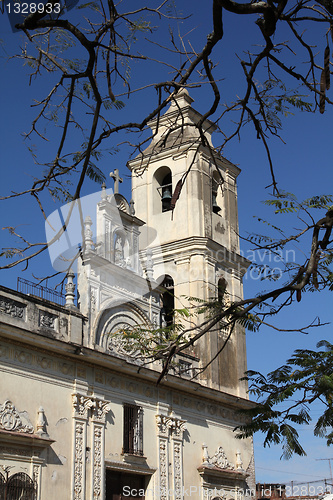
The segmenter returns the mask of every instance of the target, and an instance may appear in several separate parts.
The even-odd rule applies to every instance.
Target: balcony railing
[[[65,296],[60,292],[32,282],[18,276],[17,285],[17,289],[18,291],[27,295],[38,297],[45,300],[61,305],[65,305]]]

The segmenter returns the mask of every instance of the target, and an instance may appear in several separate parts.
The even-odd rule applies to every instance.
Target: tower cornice
[[[166,263],[169,261],[176,261],[189,259],[193,256],[201,255],[208,258],[218,264],[220,264],[225,268],[232,270],[239,271],[241,276],[243,276],[250,265],[252,263],[236,251],[229,250],[224,246],[211,239],[206,237],[192,236],[192,237],[176,240],[162,244],[157,247],[151,247],[153,254],[153,259],[155,264]]]

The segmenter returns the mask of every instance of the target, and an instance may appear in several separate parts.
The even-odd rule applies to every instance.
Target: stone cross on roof
[[[119,170],[117,169],[115,169],[114,172],[112,172],[111,171],[110,176],[114,181],[114,194],[120,193],[119,192],[119,182],[122,183],[123,181],[123,180],[119,175]]]

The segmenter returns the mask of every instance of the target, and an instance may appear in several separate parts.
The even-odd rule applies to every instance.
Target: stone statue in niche
[[[164,307],[162,307],[160,313],[160,326],[161,328],[165,328],[167,326],[166,317],[166,311]]]
[[[127,266],[124,258],[124,243],[123,239],[120,235],[116,235],[114,247],[114,251],[115,259],[114,261],[116,265],[123,267]]]

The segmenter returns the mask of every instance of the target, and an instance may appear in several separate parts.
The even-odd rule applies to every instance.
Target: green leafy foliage
[[[53,200],[57,200],[66,203],[72,200],[73,198],[68,189],[65,188],[65,186],[55,186],[53,187],[49,187],[48,190]]]
[[[81,10],[87,8],[88,8],[97,12],[99,12],[99,7],[98,3],[91,1],[93,2],[88,2],[81,4],[79,4],[76,8],[76,9]]]
[[[305,112],[313,112],[313,105],[306,98],[309,96],[301,94],[301,88],[289,90],[282,81],[271,77],[262,84],[258,84],[258,94],[260,97],[265,118],[266,126],[281,129],[282,125],[281,117],[287,117],[294,114],[291,110],[296,109]]]
[[[333,202],[333,195],[317,195],[299,202],[294,194],[286,192],[281,191],[274,199],[269,199],[263,202],[266,205],[275,208],[275,214],[280,214],[293,213],[301,211],[307,208],[312,209],[330,209]],[[276,230],[281,231],[278,227],[271,225],[270,226],[275,228]],[[258,218],[262,223],[270,224],[263,220]]]
[[[103,100],[103,105],[107,111],[113,108],[114,108],[118,110],[123,109],[125,105],[123,101],[119,100],[116,100],[112,101],[109,99],[107,99]]]
[[[289,193],[285,193],[276,197],[275,199],[267,200],[264,203],[269,206],[275,207],[275,214],[284,214],[288,213],[297,212],[300,208],[298,203],[295,197]]]
[[[245,378],[249,384],[249,392],[259,399],[256,407],[244,412],[251,421],[236,428],[238,432],[237,438],[252,436],[254,432],[260,431],[265,434],[264,446],[282,443],[283,447],[283,453],[281,458],[289,459],[293,454],[302,455],[306,454],[299,442],[299,435],[294,425],[308,425],[312,420],[310,413],[310,405],[315,401],[321,401],[326,408],[315,424],[314,435],[325,438],[328,445],[333,443],[333,345],[324,339],[317,344],[317,350],[296,350],[293,355],[284,365],[265,376],[258,372],[248,371]],[[280,409],[280,403],[289,403],[288,409]]]
[[[95,182],[102,184],[105,180],[105,175],[94,163],[90,161],[86,172],[87,177],[94,181]]]

